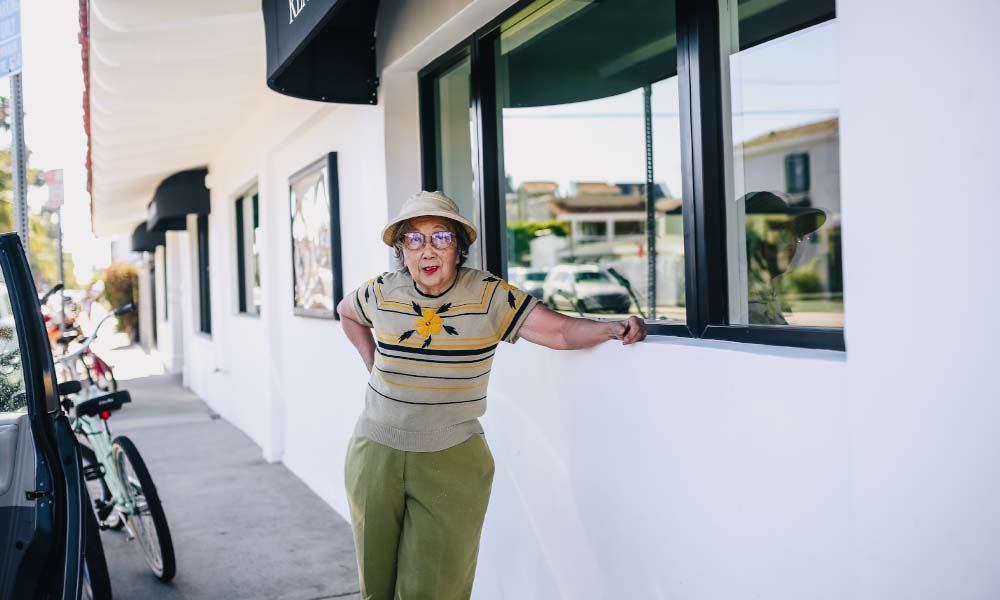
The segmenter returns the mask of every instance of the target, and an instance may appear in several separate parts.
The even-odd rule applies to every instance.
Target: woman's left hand
[[[625,320],[610,322],[612,337],[622,341],[623,345],[628,345],[645,339],[646,335],[646,326],[645,321],[636,316],[631,316]]]

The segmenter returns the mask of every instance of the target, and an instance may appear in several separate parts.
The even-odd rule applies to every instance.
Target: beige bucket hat
[[[466,231],[470,239],[470,243],[475,242],[478,236],[475,226],[460,214],[457,204],[450,198],[439,191],[430,192],[426,191],[420,191],[409,198],[404,202],[396,218],[389,222],[382,231],[382,239],[386,245],[393,246],[397,238],[400,225],[410,219],[423,216],[436,216],[448,218],[460,224]]]

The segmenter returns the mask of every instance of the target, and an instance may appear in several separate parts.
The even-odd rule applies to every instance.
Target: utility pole
[[[28,237],[29,230],[27,206],[26,155],[24,142],[22,82],[21,78],[22,60],[20,11],[20,0],[5,0],[0,3],[0,76],[9,76],[12,115],[11,120],[12,139],[11,166],[14,191],[14,222],[15,230],[20,237],[26,256],[29,250]]]
[[[12,143],[11,164],[14,193],[14,218],[15,230],[19,235],[26,256],[30,253],[28,240],[29,230],[28,224],[26,166],[23,120],[23,103],[21,73],[10,75],[11,104],[12,108]]]
[[[651,98],[652,93],[651,84],[643,87],[644,95],[644,121],[646,172],[645,194],[646,198],[647,273],[648,319],[656,320],[657,303],[656,292],[656,263],[657,259],[656,246],[656,222],[654,184],[652,115]]]

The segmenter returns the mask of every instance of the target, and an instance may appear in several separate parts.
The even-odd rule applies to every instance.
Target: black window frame
[[[795,152],[784,155],[783,162],[785,185],[785,191],[790,194],[805,194],[811,191],[810,154],[807,152]],[[796,177],[796,168],[801,167],[801,178]]]
[[[169,314],[168,281],[167,274],[168,276],[167,265],[167,245],[164,243],[163,250],[163,275],[162,273],[163,281],[163,294],[164,322],[169,322]]]
[[[246,289],[245,262],[244,249],[245,245],[244,222],[243,214],[244,208],[244,196],[239,196],[235,202],[236,239],[237,279],[237,310],[239,314],[247,314]]]
[[[245,252],[246,234],[246,225],[244,215],[246,199],[251,202],[253,222],[251,224],[250,231],[255,231],[259,226],[259,190],[255,184],[237,197],[234,202],[236,235],[237,305],[237,312],[242,315],[259,318],[262,307],[258,306],[255,311],[248,310],[250,303],[247,294],[247,269],[248,261],[253,259],[253,256],[247,256]]]
[[[837,351],[846,351],[844,328],[729,324],[726,252],[723,120],[718,1],[677,0],[677,72],[679,89],[682,172],[682,213],[684,222],[686,323],[647,321],[649,334]],[[467,56],[471,56],[471,95],[474,141],[473,165],[479,182],[478,196],[483,216],[482,243],[486,269],[506,279],[506,213],[500,173],[502,158],[498,132],[493,46],[503,22],[536,0],[521,0],[418,72],[422,188],[438,190],[434,78]]]
[[[198,275],[199,279],[199,331],[203,334],[211,336],[212,332],[210,279],[210,255],[208,214],[200,214],[197,218]]]
[[[148,269],[151,291],[150,296],[151,308],[150,312],[152,316],[151,321],[151,345],[155,347],[158,343],[158,322],[156,285],[157,283],[157,273],[155,257],[155,252],[150,258],[148,264]]]
[[[292,261],[291,283],[293,314],[301,317],[340,320],[337,306],[343,298],[343,273],[341,239],[340,199],[339,186],[338,152],[329,152],[292,174],[287,181],[289,208],[289,242],[291,250],[290,256]],[[294,225],[294,208],[291,203],[294,183],[325,167],[326,169],[326,185],[330,214],[330,236],[333,306],[331,311],[320,309],[299,307],[295,293],[296,289],[295,242],[291,229]]]

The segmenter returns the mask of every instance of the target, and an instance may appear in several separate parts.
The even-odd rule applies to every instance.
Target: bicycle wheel
[[[176,572],[175,556],[168,526],[156,488],[142,458],[133,442],[125,436],[119,436],[114,439],[112,446],[112,454],[121,482],[136,509],[135,514],[125,515],[140,544],[145,560],[157,577],[164,582],[171,580]]]
[[[83,598],[91,600],[112,600],[111,583],[97,520],[92,508],[88,507],[84,511],[84,521],[85,551],[83,586]],[[85,488],[83,494],[84,503],[90,504],[91,500]]]

